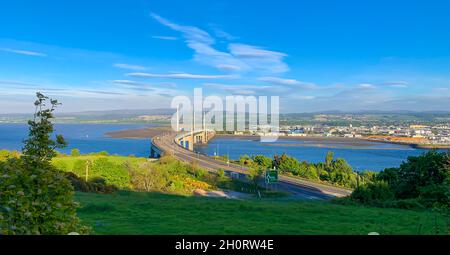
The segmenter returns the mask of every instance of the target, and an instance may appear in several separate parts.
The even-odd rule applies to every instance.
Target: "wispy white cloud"
[[[269,50],[256,46],[244,44],[229,44],[228,48],[228,52],[219,50],[213,47],[215,40],[209,33],[197,27],[180,25],[170,21],[154,13],[150,15],[160,23],[182,34],[186,41],[187,46],[195,51],[194,60],[207,65],[212,66],[221,70],[234,71],[261,71],[273,73],[279,73],[289,71],[288,65],[282,61],[287,55],[283,53]],[[219,37],[230,37],[230,35],[222,32]]]
[[[147,68],[143,66],[137,65],[133,65],[121,63],[118,63],[114,64],[114,67],[122,69],[138,71],[143,71],[147,70]]]
[[[163,74],[139,73],[128,73],[127,76],[139,78],[158,78],[179,79],[234,79],[240,77],[236,75],[211,75],[195,74],[183,73]]]
[[[387,82],[381,83],[381,85],[387,86],[395,88],[407,88],[409,85],[409,83],[405,81],[391,81]]]
[[[359,84],[358,87],[364,89],[370,89],[375,88],[375,85],[367,83],[361,83],[363,84]]]
[[[297,88],[306,89],[317,89],[318,87],[317,85],[313,83],[303,82],[293,79],[288,79],[276,77],[261,77],[257,79],[260,81],[262,81],[271,84],[277,85],[288,86],[292,86]]]
[[[177,37],[169,36],[165,36],[155,35],[153,36],[152,37],[152,38],[161,40],[165,40],[174,41],[179,39]]]
[[[209,24],[209,25],[213,31],[216,37],[221,38],[226,40],[231,41],[238,39],[239,38],[226,32],[220,28],[219,27],[217,24],[211,24],[213,23]]]
[[[61,87],[61,85],[56,86],[49,84],[41,84],[19,81],[8,81],[0,80],[0,88],[2,88],[0,95],[11,95],[24,94],[33,95],[38,91],[51,95],[76,97],[77,96],[89,96],[93,97],[98,96],[111,96],[128,95],[122,91],[112,89],[104,90],[97,90],[82,88],[72,88],[71,86],[67,86]]]
[[[112,83],[125,86],[126,87],[139,89],[140,88],[146,88],[159,87],[170,88],[174,88],[176,87],[176,83],[167,82],[156,84],[151,84],[145,83],[129,80],[113,80]]]
[[[241,67],[237,65],[225,64],[219,64],[215,67],[221,70],[228,71],[241,71],[242,69]]]
[[[42,57],[46,57],[47,55],[43,53],[34,51],[18,49],[4,48],[0,48],[0,52],[1,51],[12,53],[29,56]]]
[[[254,46],[243,44],[230,44],[229,48],[232,54],[237,57],[247,58],[262,59],[266,59],[276,61],[278,61],[283,58],[287,56],[286,54],[279,52],[266,50],[261,47]]]
[[[205,88],[209,88],[218,90],[222,90],[230,94],[239,95],[271,95],[286,92],[286,89],[281,87],[273,86],[251,85],[234,85],[215,83],[205,83],[204,86]]]
[[[154,90],[151,85],[143,83],[141,83],[129,80],[113,80],[112,83],[113,83],[120,86],[124,88],[136,90],[145,91],[152,91]]]
[[[179,25],[168,20],[152,12],[151,16],[156,20],[162,24],[176,31],[183,33],[183,35],[186,39],[190,41],[201,42],[207,44],[212,44],[214,43],[214,39],[206,32],[196,27]]]
[[[316,98],[315,96],[297,96],[296,98],[300,99],[301,100],[312,100]]]

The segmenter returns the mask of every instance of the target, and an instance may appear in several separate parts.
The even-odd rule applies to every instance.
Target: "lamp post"
[[[227,146],[227,162],[228,168],[230,164],[229,151],[229,146]]]

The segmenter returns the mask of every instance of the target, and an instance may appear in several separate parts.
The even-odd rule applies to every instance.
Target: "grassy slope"
[[[78,214],[83,221],[92,226],[97,234],[361,234],[365,235],[370,232],[375,231],[384,234],[417,234],[421,224],[421,234],[435,234],[435,214],[428,212],[418,212],[406,210],[392,209],[369,208],[339,205],[328,202],[311,202],[259,200],[242,201],[212,198],[187,197],[150,193],[120,192],[114,195],[103,195],[88,193],[77,193],[76,198],[81,204]],[[440,233],[444,231],[446,224],[445,219],[439,216],[437,220]]]
[[[106,156],[100,155],[83,155],[79,156],[62,156],[56,157],[53,159],[53,163],[54,163],[58,166],[62,166],[66,168],[61,170],[73,169],[74,165],[74,163],[78,160],[83,160],[87,161],[88,160],[93,161],[100,158],[106,158],[110,161],[117,164],[122,164],[126,162],[129,162],[134,165],[137,165],[146,161],[148,159],[144,158],[134,157],[118,156],[110,155]]]

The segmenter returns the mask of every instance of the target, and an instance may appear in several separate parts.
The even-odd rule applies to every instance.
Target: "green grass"
[[[52,162],[57,166],[63,169],[60,170],[64,170],[68,171],[73,169],[74,167],[75,162],[79,160],[87,161],[91,161],[91,162],[101,158],[106,158],[113,163],[118,164],[122,164],[126,162],[128,162],[136,166],[140,163],[144,163],[147,159],[146,158],[132,157],[125,156],[105,155],[82,155],[80,156],[60,156],[53,158]]]
[[[76,193],[76,200],[82,204],[77,213],[84,223],[92,226],[96,234],[262,234],[266,235],[275,234],[359,234],[364,235],[374,231],[383,234],[419,234],[419,229],[421,234],[436,234],[436,229],[442,234],[446,234],[446,219],[439,215],[429,212],[421,212],[397,209],[371,208],[334,204],[330,202],[316,201],[298,201],[248,200],[244,201],[213,198],[187,197],[154,193],[145,193],[125,192],[121,191],[113,195],[104,195],[89,193]]]

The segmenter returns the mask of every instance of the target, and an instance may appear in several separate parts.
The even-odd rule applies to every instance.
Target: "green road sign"
[[[278,181],[278,171],[276,170],[267,170],[265,173],[265,181],[267,184],[271,184],[279,182]]]

